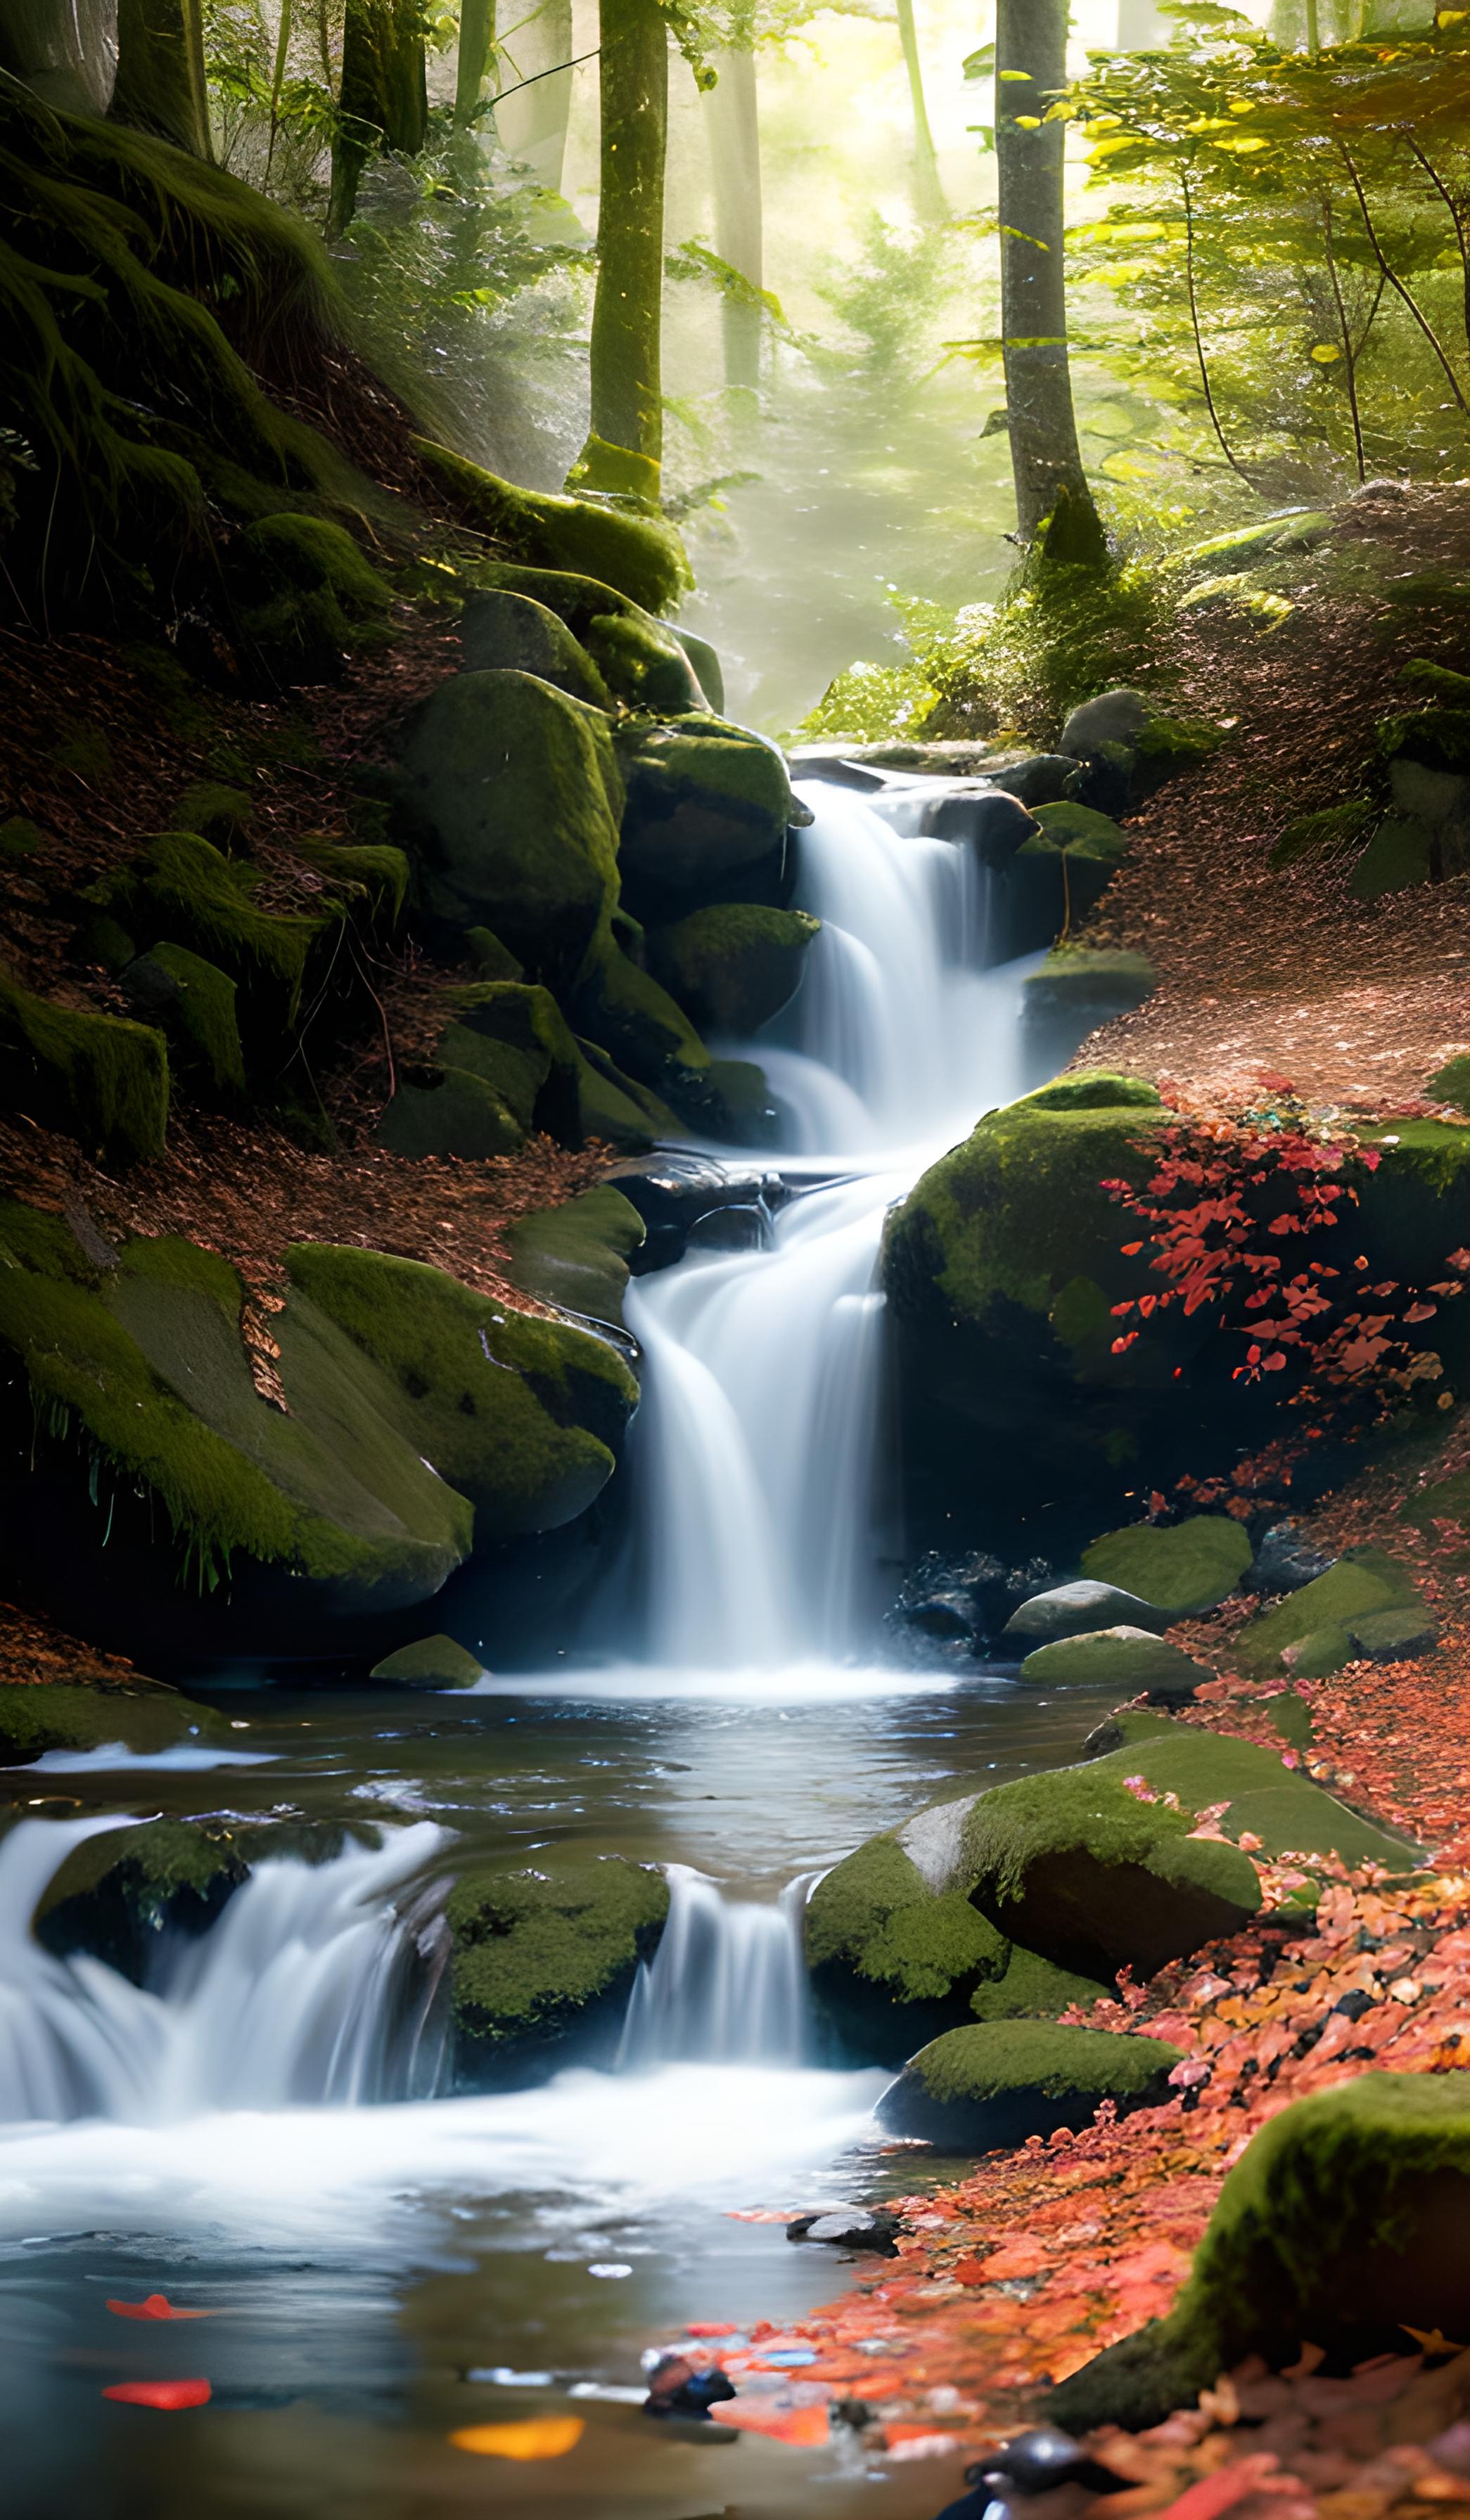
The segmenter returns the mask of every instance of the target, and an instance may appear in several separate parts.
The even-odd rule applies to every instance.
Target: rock
[[[120,1743],[129,1753],[148,1755],[191,1742],[221,1747],[230,1741],[228,1725],[210,1708],[140,1679],[135,1688],[109,1681],[31,1684],[0,1683],[0,1767],[23,1767],[52,1751],[87,1752]]]
[[[787,2241],[822,2243],[854,2252],[892,2258],[896,2256],[896,2236],[904,2228],[900,2214],[881,2208],[872,2211],[859,2207],[841,2207],[796,2218],[786,2227]]]
[[[168,1060],[162,1035],[147,1025],[103,1013],[59,1006],[21,987],[0,968],[0,1104],[76,1140],[84,1151],[119,1168],[162,1154],[168,1103]]]
[[[486,924],[532,976],[561,994],[580,977],[618,901],[618,816],[620,788],[607,719],[528,673],[463,672],[442,683],[412,715],[402,762],[401,806],[418,840],[421,889],[426,910],[457,930]]]
[[[528,1294],[596,1320],[620,1326],[630,1259],[642,1247],[645,1231],[641,1217],[618,1187],[603,1182],[563,1205],[519,1218],[506,1229],[510,1277]]]
[[[910,1853],[894,1833],[868,1841],[817,1882],[804,1913],[805,1954],[816,2004],[841,2051],[868,2060],[898,2061],[921,2039],[966,2017],[971,1995],[981,1982],[999,1977],[1009,1957],[1008,1943],[969,1903],[965,1880],[948,1887],[950,1859],[960,1854],[966,1802],[921,1816],[905,1832],[916,1851]],[[931,1831],[928,1847],[912,1834],[922,1822]]]
[[[341,1852],[345,1833],[336,1823],[244,1823],[233,1820],[201,1822],[167,1819],[98,1832],[72,1848],[52,1877],[36,1908],[32,1926],[38,1941],[58,1958],[85,1952],[139,1986],[148,1984],[161,1936],[199,1936],[214,1924],[227,1902],[260,1860],[288,1855],[318,1863]]]
[[[232,540],[229,551],[232,605],[240,638],[277,685],[283,678],[316,682],[339,676],[347,653],[378,630],[392,602],[392,589],[341,525],[319,517],[291,513],[256,518]]]
[[[484,571],[497,593],[532,602],[556,617],[605,690],[600,705],[607,706],[609,694],[629,707],[665,715],[708,711],[715,698],[702,687],[681,635],[626,596],[589,576],[569,571],[494,563]]]
[[[786,874],[787,830],[810,818],[792,793],[784,760],[777,748],[750,731],[712,716],[694,715],[664,724],[631,726],[619,746],[626,789],[620,846],[624,900],[634,916],[654,927],[719,900],[778,900]]]
[[[994,786],[979,783],[946,790],[923,807],[922,826],[923,834],[968,844],[982,865],[992,869],[1008,866],[1024,843],[1041,829],[1020,798]]]
[[[979,2021],[993,2021],[1018,2018],[1053,2018],[1075,2005],[1089,2007],[1100,1996],[1116,1996],[1116,1987],[1065,1969],[1013,1944],[1004,1973],[998,1980],[982,1983],[971,1997],[970,2010]]]
[[[1466,2243],[1470,2230],[1470,2115],[1461,2075],[1364,2073],[1297,2101],[1258,2132],[1224,2182],[1185,2287],[1170,2316],[1115,2345],[1057,2387],[1048,2404],[1062,2422],[1082,2431],[1105,2421],[1139,2430],[1187,2404],[1220,2372],[1259,2353],[1274,2370],[1296,2362],[1304,2337],[1325,2349],[1333,2366],[1348,2369],[1384,2351],[1401,2351],[1405,2325],[1458,2337],[1470,2314]]]
[[[1021,1667],[1021,1680],[1038,1688],[1091,1686],[1111,1688],[1124,1697],[1146,1693],[1157,1704],[1187,1702],[1201,1685],[1215,1677],[1214,1671],[1142,1628],[1117,1625],[1044,1645],[1028,1655]]]
[[[901,1631],[933,1637],[944,1642],[962,1642],[969,1651],[979,1653],[997,1642],[1013,1607],[1051,1582],[1053,1570],[1043,1559],[1033,1559],[1021,1566],[1008,1566],[988,1552],[970,1551],[947,1556],[934,1550],[924,1553],[906,1575],[888,1623]]]
[[[1350,1623],[1362,1614],[1382,1610],[1418,1610],[1417,1591],[1406,1568],[1379,1550],[1369,1548],[1347,1551],[1326,1570],[1235,1632],[1228,1647],[1232,1666],[1250,1678],[1282,1668],[1285,1650],[1313,1636],[1334,1630],[1345,1633]],[[1307,1673],[1298,1659],[1299,1676],[1315,1676]]]
[[[1355,865],[1348,888],[1356,899],[1369,900],[1398,892],[1427,880],[1430,871],[1433,837],[1430,826],[1401,816],[1382,820]]]
[[[375,1681],[436,1691],[473,1688],[484,1675],[482,1663],[452,1638],[437,1633],[397,1649],[375,1664],[369,1676]]]
[[[1142,1523],[1102,1535],[1082,1552],[1081,1565],[1086,1577],[1128,1590],[1176,1619],[1198,1617],[1234,1593],[1252,1561],[1251,1544],[1242,1525],[1228,1515],[1195,1515],[1167,1527]]]
[[[1010,2484],[1024,2497],[1048,2492],[1067,2484],[1080,2484],[1094,2494],[1118,2491],[1123,2479],[1091,2457],[1077,2440],[1054,2425],[1043,2424],[1014,2435],[999,2451],[986,2453],[986,2476],[1001,2485]]]
[[[540,1857],[534,1868],[471,1870],[454,1883],[445,1911],[451,1941],[450,1984],[456,2083],[463,2089],[506,2088],[543,2081],[569,2062],[612,2061],[638,1964],[652,1958],[666,1918],[669,1893],[662,1872],[616,1857],[570,1858]]]
[[[1241,1585],[1244,1590],[1263,1596],[1273,1596],[1296,1592],[1329,1570],[1334,1561],[1332,1555],[1315,1547],[1297,1523],[1287,1520],[1271,1525],[1264,1534]]]
[[[1348,1621],[1348,1634],[1357,1653],[1374,1662],[1391,1663],[1417,1659],[1437,1646],[1440,1633],[1433,1618],[1421,1608],[1369,1611]]]
[[[1168,2075],[1182,2052],[1160,2040],[1018,2019],[950,2030],[913,2057],[878,2104],[878,2119],[890,2133],[925,2140],[946,2150],[972,2154],[1021,2144],[1030,2137],[1087,2125],[1100,2100],[1111,2099],[1121,2111],[1166,2098]]]
[[[613,697],[596,665],[556,613],[528,595],[494,587],[470,597],[461,612],[459,634],[466,671],[514,670],[530,674],[580,701],[609,712],[614,706]]]
[[[1076,757],[1061,752],[1054,754],[1035,754],[994,774],[993,781],[995,788],[1013,796],[1030,809],[1061,803],[1065,798],[1069,781],[1079,766]]]
[[[1117,744],[1132,746],[1155,711],[1155,704],[1144,695],[1128,688],[1117,688],[1076,705],[1067,717],[1059,741],[1058,751],[1075,759],[1090,759],[1102,756],[1106,746]]]
[[[497,978],[440,992],[440,1000],[450,1019],[438,1037],[432,1068],[405,1070],[377,1127],[378,1142],[404,1155],[450,1154],[470,1158],[514,1149],[531,1130],[547,1133],[565,1147],[580,1146],[588,1133],[589,1107],[601,1086],[548,989]],[[646,1136],[648,1121],[635,1111],[636,1129]]]
[[[215,965],[176,945],[161,941],[152,952],[133,961],[121,973],[121,986],[142,1021],[157,1024],[165,1034],[173,1063],[188,1077],[196,1093],[232,1102],[246,1091],[246,1073],[236,1007],[237,984]]]
[[[1122,1625],[1136,1631],[1162,1632],[1171,1622],[1170,1616],[1133,1593],[1110,1583],[1089,1579],[1051,1588],[1020,1603],[1002,1630],[1002,1639],[1048,1644],[1065,1638],[1074,1638]]]
[[[1248,1832],[1260,1838],[1265,1860],[1335,1855],[1351,1867],[1372,1862],[1401,1871],[1417,1854],[1408,1840],[1352,1811],[1296,1768],[1286,1768],[1277,1750],[1174,1722],[1166,1714],[1125,1708],[1118,1713],[1108,1728],[1112,1742],[1102,1767],[1114,1779],[1136,1776],[1157,1795],[1175,1794],[1187,1814],[1225,1806],[1218,1825],[1232,1839]]]
[[[579,574],[600,582],[657,614],[672,603],[689,583],[689,567],[676,532],[666,522],[593,500],[528,491],[498,478],[441,446],[416,437],[413,448],[467,520],[515,560],[540,569]]]
[[[1022,1018],[1027,1025],[1064,1027],[1078,1039],[1087,1031],[1143,1004],[1157,985],[1157,971],[1146,956],[1136,952],[1070,945],[1053,947],[1043,964],[1026,979],[1023,992]]]
[[[451,1156],[464,1160],[485,1160],[516,1151],[525,1141],[526,1128],[488,1081],[463,1068],[438,1064],[406,1068],[397,1076],[396,1089],[374,1130],[376,1143],[395,1154],[411,1159]]]
[[[656,2417],[681,2416],[708,2419],[712,2406],[733,2400],[737,2393],[733,2384],[719,2366],[698,2367],[684,2356],[676,2352],[663,2355],[651,2372],[649,2389],[642,2411]]]
[[[731,1206],[759,1205],[772,1214],[784,1201],[787,1190],[781,1177],[757,1167],[723,1163],[702,1153],[666,1148],[656,1156],[613,1170],[609,1177],[646,1224],[646,1239],[640,1251],[637,1275],[669,1266],[683,1255],[691,1232],[699,1220]]]
[[[598,941],[584,978],[570,1003],[576,1028],[604,1048],[621,1069],[676,1105],[688,1098],[700,1096],[710,1064],[710,1054],[687,1015],[656,979],[627,956],[610,935]]]
[[[800,985],[806,951],[821,923],[804,913],[742,902],[711,905],[648,936],[646,965],[652,976],[677,1001],[701,1032],[747,1039],[781,1011]]]
[[[673,630],[673,635],[684,650],[704,697],[703,704],[717,715],[723,713],[725,702],[724,677],[720,660],[715,649],[698,634],[681,627]]]

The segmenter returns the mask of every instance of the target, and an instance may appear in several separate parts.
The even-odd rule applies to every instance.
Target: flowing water
[[[362,2520],[430,2520],[474,2504],[585,2520],[689,2520],[734,2501],[747,2514],[932,2512],[954,2487],[954,2465],[869,2476],[856,2450],[802,2453],[703,2429],[674,2435],[638,2414],[640,2348],[689,2319],[793,2315],[842,2280],[833,2262],[734,2212],[815,2205],[905,2177],[873,2150],[879,2073],[830,2071],[813,2052],[800,1946],[810,1882],[851,1844],[948,1788],[1077,1753],[1091,1711],[1037,1700],[1007,1677],[884,1659],[884,1317],[875,1275],[885,1213],[935,1154],[1029,1083],[1017,1015],[1023,967],[988,968],[986,888],[967,848],[919,835],[911,797],[875,809],[842,789],[810,786],[798,897],[824,921],[797,1000],[755,1047],[786,1112],[788,1198],[768,1249],[691,1257],[635,1284],[627,1313],[646,1355],[645,1393],[628,1460],[639,1602],[604,1651],[440,1698],[239,1687],[213,1692],[239,1729],[236,1751],[157,1762],[54,1757],[15,1776],[16,1815],[0,1846],[0,2401],[7,2412],[8,2514],[218,2520],[343,2511]],[[526,1864],[563,1848],[662,1862],[671,1882],[669,1925],[633,1990],[617,2059],[528,2092],[459,2097],[447,2091],[441,1900],[464,1851]],[[31,1921],[82,1875],[98,1828],[162,1816],[351,1820],[356,1835],[326,1863],[288,1853],[260,1865],[203,1936],[158,1935],[141,1986],[96,1958],[55,1956]],[[449,2446],[456,2426],[575,2408],[587,2424],[575,2451],[543,2466],[476,2461]],[[198,2372],[212,2380],[210,2406],[167,2418],[101,2399],[114,2381]],[[212,2315],[207,2327],[118,2318],[106,2304],[162,2291]]]

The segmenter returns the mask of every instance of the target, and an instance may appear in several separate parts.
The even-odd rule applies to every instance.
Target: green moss
[[[1142,1632],[1116,1628],[1085,1634],[1041,1646],[1027,1656],[1021,1667],[1021,1680],[1036,1688],[1082,1686],[1108,1688],[1127,1696],[1146,1692],[1165,1698],[1190,1698],[1201,1684],[1216,1677],[1212,1669],[1159,1639]]]
[[[0,1683],[0,1764],[11,1767],[28,1763],[54,1750],[86,1752],[120,1741],[130,1753],[155,1754],[193,1739],[208,1745],[228,1741],[226,1723],[214,1711],[178,1694],[141,1682],[133,1688],[113,1684],[54,1683],[38,1686]]]
[[[257,910],[250,896],[258,877],[249,868],[236,867],[206,839],[181,832],[158,835],[135,862],[105,886],[105,906],[125,916],[133,926],[217,966],[234,980],[238,993],[237,1012],[249,1046],[257,1042],[280,1061],[281,1034],[294,1028],[314,951],[338,924],[336,913],[277,914]]]
[[[1439,1522],[1450,1523],[1470,1535],[1470,1472],[1462,1471],[1433,1482],[1410,1497],[1400,1508],[1401,1519],[1426,1534],[1431,1533]]]
[[[1102,1535],[1082,1552],[1081,1571],[1089,1579],[1109,1583],[1181,1618],[1198,1616],[1232,1595],[1252,1561],[1251,1544],[1242,1525],[1228,1516],[1199,1515],[1165,1528],[1141,1524]]]
[[[245,789],[218,782],[198,782],[185,788],[171,817],[173,827],[208,839],[227,852],[243,837],[253,811],[253,799]]]
[[[1470,1115],[1470,1055],[1463,1055],[1447,1061],[1428,1079],[1425,1089],[1427,1098],[1454,1106]]]
[[[673,1102],[698,1085],[711,1056],[682,1010],[660,984],[626,956],[609,935],[599,942],[571,1009],[577,1030],[602,1046],[620,1066],[641,1082]]]
[[[573,572],[605,582],[654,613],[666,609],[692,581],[680,541],[670,527],[650,518],[633,516],[598,502],[528,491],[513,486],[440,446],[417,438],[415,451],[465,518],[515,559],[555,571]]]
[[[555,1859],[542,1868],[475,1873],[457,1881],[445,1910],[452,1941],[451,1991],[458,2068],[462,2080],[493,2080],[522,2071],[532,2056],[540,2070],[554,2070],[570,2045],[616,2039],[637,1964],[652,1956],[668,1911],[668,1888],[660,1872],[614,1858],[581,1861]]]
[[[1162,1106],[1157,1089],[1141,1080],[1125,1077],[1104,1069],[1086,1069],[1064,1075],[1023,1099],[1030,1111],[1062,1111],[1135,1108],[1158,1112]]]
[[[621,1324],[623,1298],[629,1279],[628,1260],[645,1239],[646,1227],[636,1209],[611,1183],[604,1183],[554,1209],[536,1211],[512,1223],[505,1233],[513,1280],[525,1292],[592,1318]]]
[[[293,1283],[382,1369],[395,1394],[395,1420],[441,1478],[473,1501],[478,1542],[555,1527],[578,1514],[606,1483],[615,1463],[612,1450],[637,1398],[637,1386],[623,1362],[605,1344],[564,1325],[512,1313],[425,1265],[347,1247],[298,1243],[285,1255]]]
[[[1139,762],[1169,777],[1194,766],[1217,751],[1227,741],[1227,732],[1210,719],[1161,716],[1150,719],[1136,738],[1135,750]]]
[[[1271,518],[1259,524],[1228,531],[1195,545],[1179,557],[1179,567],[1212,574],[1233,562],[1246,562],[1269,553],[1279,547],[1306,549],[1331,531],[1332,518],[1324,512],[1302,511],[1283,518]]]
[[[483,1675],[482,1664],[454,1640],[440,1633],[396,1649],[374,1665],[370,1675],[373,1680],[434,1690],[472,1688]]]
[[[1410,660],[1400,668],[1400,680],[1457,709],[1470,708],[1470,676],[1427,659],[1418,658]]]
[[[1109,2099],[1122,2109],[1167,2096],[1167,2078],[1181,2052],[1164,2042],[1032,2019],[1017,2018],[951,2030],[914,2056],[879,2104],[879,2119],[892,2131],[956,2149],[976,2151],[1020,2143],[1030,2136],[1086,2123],[1100,2100]]]
[[[1362,1191],[1363,1205],[1370,1209],[1375,1202],[1394,1196],[1400,1183],[1407,1179],[1429,1191],[1438,1200],[1470,1191],[1470,1129],[1454,1122],[1426,1119],[1397,1120],[1364,1125],[1357,1133],[1363,1145],[1377,1147],[1384,1158],[1380,1169]],[[1463,1209],[1450,1208],[1445,1217],[1445,1242],[1459,1239]]]
[[[1113,819],[1083,805],[1068,800],[1034,807],[1034,818],[1041,827],[1042,840],[1030,839],[1023,843],[1023,850],[1034,853],[1040,845],[1114,868],[1126,855],[1129,844],[1128,836]]]
[[[819,921],[805,914],[754,904],[730,903],[708,907],[653,933],[648,940],[648,967],[654,978],[675,999],[701,1030],[737,1037],[752,1035],[786,1006],[800,982],[806,949],[819,929]]]
[[[1334,806],[1293,818],[1283,829],[1270,854],[1271,868],[1279,869],[1307,858],[1334,858],[1348,853],[1366,833],[1380,810],[1370,798],[1358,795]]]
[[[469,1161],[483,1160],[514,1151],[525,1142],[526,1128],[495,1088],[483,1075],[449,1063],[436,1063],[433,1068],[399,1077],[393,1096],[377,1121],[376,1142],[397,1155],[413,1160],[450,1156]]]
[[[477,671],[505,669],[528,672],[578,700],[611,712],[616,705],[612,691],[578,639],[549,607],[527,594],[507,587],[490,587],[469,598],[461,617],[460,640],[466,669]]]
[[[997,1976],[1006,1964],[1009,1945],[970,1904],[962,1889],[934,1893],[895,1837],[880,1837],[864,1844],[822,1878],[807,1905],[804,1946],[809,1966],[818,1971],[836,1964],[901,2003],[932,2001],[968,1991],[978,1979]]]
[[[0,970],[0,1101],[43,1125],[73,1136],[86,1151],[121,1165],[157,1157],[163,1151],[168,1102],[168,1069],[163,1038],[150,1027],[118,1017],[61,1007],[27,991]]]
[[[477,976],[481,981],[521,980],[525,977],[524,966],[489,928],[476,925],[465,932],[464,942],[470,953]]]
[[[1047,2404],[1050,2419],[1079,2431],[1110,2419],[1138,2429],[1158,2421],[1249,2355],[1261,2354],[1276,2369],[1295,2361],[1307,2338],[1348,2363],[1401,2344],[1403,2324],[1458,2334],[1464,2311],[1463,2256],[1457,2240],[1470,2207],[1470,2106],[1464,2075],[1368,2073],[1299,2100],[1261,2129],[1225,2181],[1184,2290],[1170,2318],[1124,2341],[1058,2387]]]
[[[1354,870],[1348,888],[1355,898],[1369,900],[1395,893],[1427,880],[1430,867],[1431,834],[1426,825],[1411,819],[1389,818],[1381,822]]]
[[[394,845],[379,841],[351,844],[336,843],[315,835],[304,835],[297,844],[300,855],[328,878],[335,894],[349,904],[364,907],[370,922],[391,928],[397,924],[407,896],[410,873],[407,855]]]
[[[672,1111],[652,1090],[626,1075],[600,1045],[584,1039],[578,1040],[577,1097],[580,1140],[597,1139],[628,1154],[644,1151],[659,1142],[676,1139],[686,1133]],[[717,1063],[712,1061],[710,1075]]]
[[[1416,1604],[1418,1597],[1409,1571],[1379,1550],[1369,1548],[1348,1552],[1330,1569],[1244,1625],[1229,1641],[1231,1664],[1247,1676],[1262,1676],[1280,1667],[1282,1651],[1319,1631],[1344,1628],[1358,1613]]]
[[[1187,1816],[1225,1804],[1220,1825],[1232,1838],[1249,1831],[1259,1837],[1266,1859],[1336,1854],[1346,1864],[1380,1863],[1401,1870],[1409,1842],[1352,1811],[1297,1770],[1283,1768],[1278,1752],[1261,1745],[1165,1719],[1149,1733],[1135,1737],[1094,1765],[1094,1773],[1120,1781],[1127,1774],[1141,1775],[1154,1793],[1176,1795]]]
[[[10,861],[23,863],[32,856],[40,854],[49,844],[47,834],[26,817],[13,815],[0,824],[0,856]]]
[[[236,983],[211,963],[175,944],[161,942],[152,952],[131,964],[122,977],[124,986],[146,1019],[161,1025],[179,1068],[207,1090],[230,1099],[245,1093],[246,1075],[236,1006]]]
[[[1377,729],[1380,752],[1387,758],[1403,757],[1436,769],[1460,772],[1470,769],[1470,707],[1434,705],[1412,714],[1396,716],[1381,721]]]
[[[246,639],[274,670],[317,679],[339,669],[344,655],[379,631],[391,601],[391,589],[343,527],[323,518],[299,514],[277,514],[256,518],[232,546],[233,574],[240,593],[240,625]]]
[[[618,738],[626,789],[620,846],[625,888],[637,917],[661,924],[705,902],[735,898],[755,880],[755,870],[782,865],[788,828],[809,818],[792,794],[785,761],[777,748],[750,730],[709,715],[691,714],[667,723],[628,722]]]
[[[1005,1971],[997,1981],[982,1984],[971,1998],[971,2010],[983,2023],[1019,2018],[1054,2019],[1071,2006],[1090,2006],[1102,1995],[1115,1993],[1114,1988],[1058,1967],[1034,1953],[1012,1946]]]
[[[1024,987],[1023,1013],[1029,1021],[1039,1017],[1080,1020],[1084,1015],[1098,1019],[1130,1011],[1143,1003],[1156,987],[1158,975],[1154,965],[1141,953],[1070,945],[1054,947],[1039,968],[1029,975]]]

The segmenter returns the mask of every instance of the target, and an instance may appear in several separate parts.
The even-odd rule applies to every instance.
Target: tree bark
[[[995,138],[998,165],[1003,343],[1007,408],[1020,537],[1030,544],[1046,518],[1066,511],[1070,529],[1080,527],[1101,556],[1101,531],[1081,465],[1072,396],[1067,337],[1064,248],[1064,123],[1043,120],[1048,107],[1066,83],[1067,0],[997,0]]]
[[[559,66],[569,63],[574,52],[573,0],[543,0],[533,19],[507,36],[501,79],[506,88],[529,82],[496,108],[496,125],[503,145],[514,157],[529,165],[540,183],[555,193],[561,190],[574,72]]]
[[[913,0],[896,0],[897,22],[911,100],[914,139],[913,179],[916,213],[922,223],[938,223],[948,216],[948,208],[939,177],[936,154],[926,105],[913,4]]]
[[[574,475],[579,485],[598,490],[631,492],[652,503],[658,500],[662,447],[662,381],[661,366],[665,181],[667,107],[667,27],[656,0],[602,0],[600,16],[601,185],[598,239],[599,266],[591,333],[591,403],[589,434]]]
[[[153,132],[199,157],[209,158],[210,147],[201,0],[119,0],[117,26],[117,66],[110,112],[112,118]]]
[[[494,0],[461,0],[456,65],[454,122],[461,127],[471,124],[483,94],[492,50],[494,27]]]
[[[343,123],[334,151],[329,227],[334,236],[342,233],[353,214],[358,184],[367,159],[379,150],[417,156],[427,139],[428,113],[425,35],[418,0],[346,0],[339,109]]]
[[[718,82],[705,97],[714,212],[715,241],[717,255],[757,291],[763,288],[763,230],[757,68],[754,51],[749,45],[711,55]],[[726,295],[722,307],[725,383],[731,387],[756,388],[759,383],[763,319],[760,306]]]

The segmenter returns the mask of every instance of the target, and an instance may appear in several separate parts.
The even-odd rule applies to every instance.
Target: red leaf
[[[1122,1256],[1136,1256],[1143,1248],[1142,1239],[1121,1246]]]
[[[206,2318],[217,2315],[210,2310],[180,2308],[170,2305],[165,2296],[156,2293],[148,2296],[140,2304],[114,2299],[107,2299],[106,2307],[111,2314],[129,2319],[171,2320]]]
[[[211,2386],[207,2378],[121,2382],[105,2388],[102,2393],[105,2399],[167,2411],[178,2410],[207,2404],[211,2396]]]
[[[1412,1325],[1431,1319],[1437,1314],[1438,1306],[1429,1303],[1417,1302],[1406,1310],[1402,1318],[1405,1324]]]

